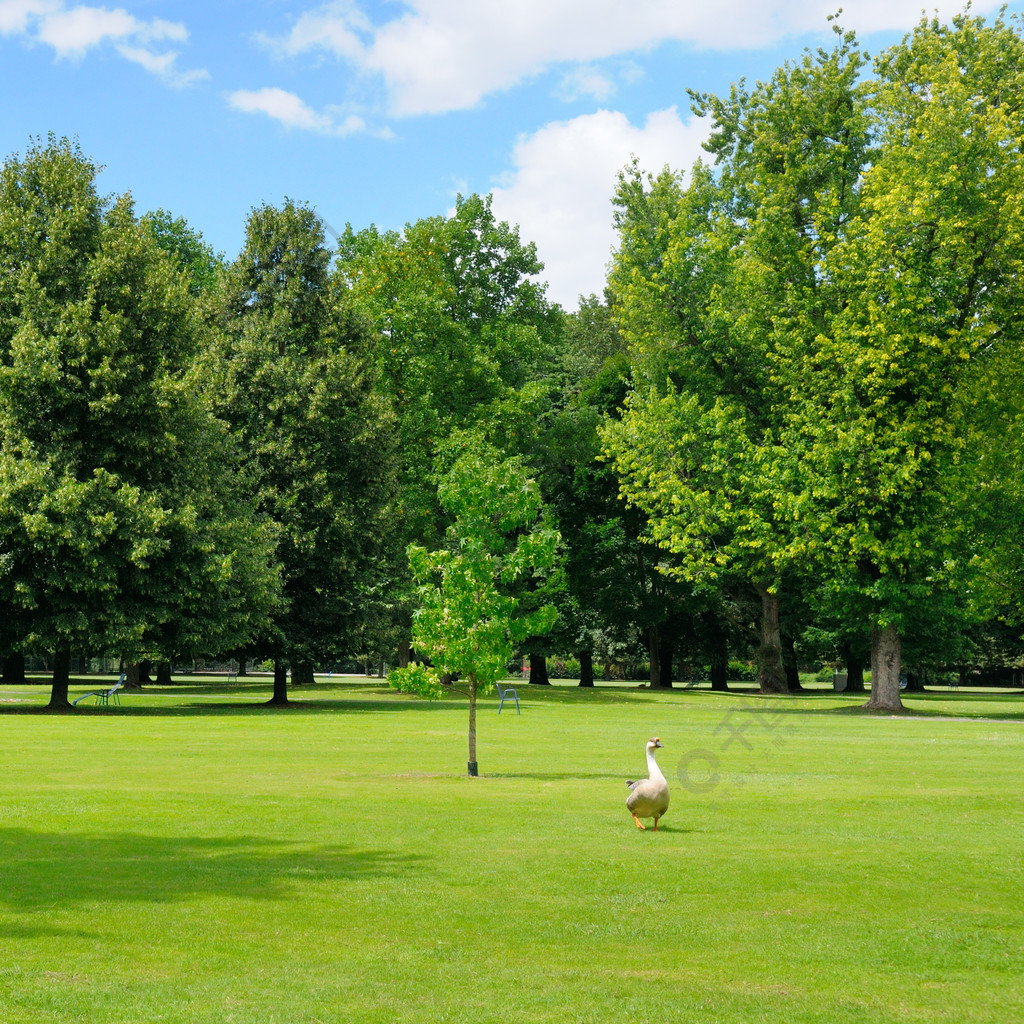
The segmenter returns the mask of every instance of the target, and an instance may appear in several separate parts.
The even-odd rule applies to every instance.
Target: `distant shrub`
[[[754,682],[757,678],[757,667],[751,663],[735,661],[730,661],[728,667],[727,678],[732,681],[749,682]]]
[[[552,678],[580,679],[580,665],[579,660],[571,657],[566,658],[556,657],[549,673]]]

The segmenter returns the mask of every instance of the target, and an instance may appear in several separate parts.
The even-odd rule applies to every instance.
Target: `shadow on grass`
[[[108,834],[38,832],[20,828],[0,828],[0,859],[4,866],[4,881],[0,891],[0,906],[26,913],[58,905],[90,903],[177,902],[209,894],[267,901],[282,899],[307,882],[397,877],[424,865],[426,857],[349,847],[338,844],[310,845],[251,836],[229,837],[164,837],[125,832]],[[43,924],[39,934],[49,934]],[[8,933],[0,923],[0,934]]]
[[[313,686],[290,688],[290,703],[284,706],[268,704],[273,691],[264,680],[225,683],[182,683],[163,688],[147,684],[143,689],[126,691],[119,706],[98,706],[90,701],[55,713],[44,706],[50,695],[37,684],[30,688],[8,687],[0,691],[0,715],[35,715],[161,717],[196,716],[261,716],[271,714],[345,714],[465,710],[466,696],[451,691],[436,701],[403,694],[375,680],[355,682],[323,681]],[[753,684],[732,684],[727,692],[678,685],[670,689],[653,689],[629,684],[581,688],[576,686],[537,686],[513,680],[525,712],[531,705],[550,704],[578,706],[639,704],[651,700],[705,703],[709,698],[735,700],[753,712],[762,704],[766,712],[796,715],[839,715],[890,716],[892,712],[865,709],[870,693],[835,693],[831,688],[809,689],[790,694],[761,693]],[[975,692],[955,690],[928,690],[903,693],[905,708],[900,717],[940,717],[985,720],[1024,720],[1024,690]],[[95,679],[77,679],[72,682],[72,699],[98,684]],[[483,714],[498,706],[494,694],[482,697],[478,708]],[[828,707],[813,706],[828,701]]]

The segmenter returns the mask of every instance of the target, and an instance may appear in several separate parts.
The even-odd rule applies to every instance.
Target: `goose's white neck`
[[[664,781],[664,777],[655,759],[655,748],[648,748],[646,753],[649,776],[652,779],[659,779]]]

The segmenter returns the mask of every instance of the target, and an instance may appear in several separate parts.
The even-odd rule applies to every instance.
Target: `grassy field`
[[[430,704],[391,692],[373,680],[338,679],[301,692],[296,709],[265,710],[268,686],[147,688],[111,710],[81,707],[75,715],[39,715],[45,687],[0,688],[0,1020],[5,1024],[153,1024],[368,1022],[821,1022],[1008,1022],[1024,1018],[1024,695],[956,692],[907,697],[911,714],[897,718],[858,713],[857,698],[825,692],[783,699],[695,690],[664,694],[633,688],[520,687],[522,716],[484,700],[479,723],[480,779],[465,778],[466,707],[461,697]],[[673,803],[658,833],[637,831],[625,809],[626,780],[644,771],[643,743],[656,733]]]

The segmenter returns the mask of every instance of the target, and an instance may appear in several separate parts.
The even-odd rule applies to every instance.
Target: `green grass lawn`
[[[821,692],[783,700],[699,690],[662,693],[627,687],[519,687],[524,713],[484,700],[479,717],[480,779],[465,778],[467,714],[461,697],[432,704],[390,692],[376,680],[343,679],[298,692],[296,709],[266,710],[267,682],[218,690],[193,685],[126,695],[122,707],[55,716],[34,713],[47,699],[45,687],[1,688],[0,1022],[119,1024],[243,1022],[786,1022],[1011,1022],[1024,1017],[1024,695],[956,692],[906,697],[913,714],[898,718],[857,713],[858,698]],[[673,803],[658,833],[637,831],[625,809],[626,780],[644,771],[644,740],[656,733]]]

